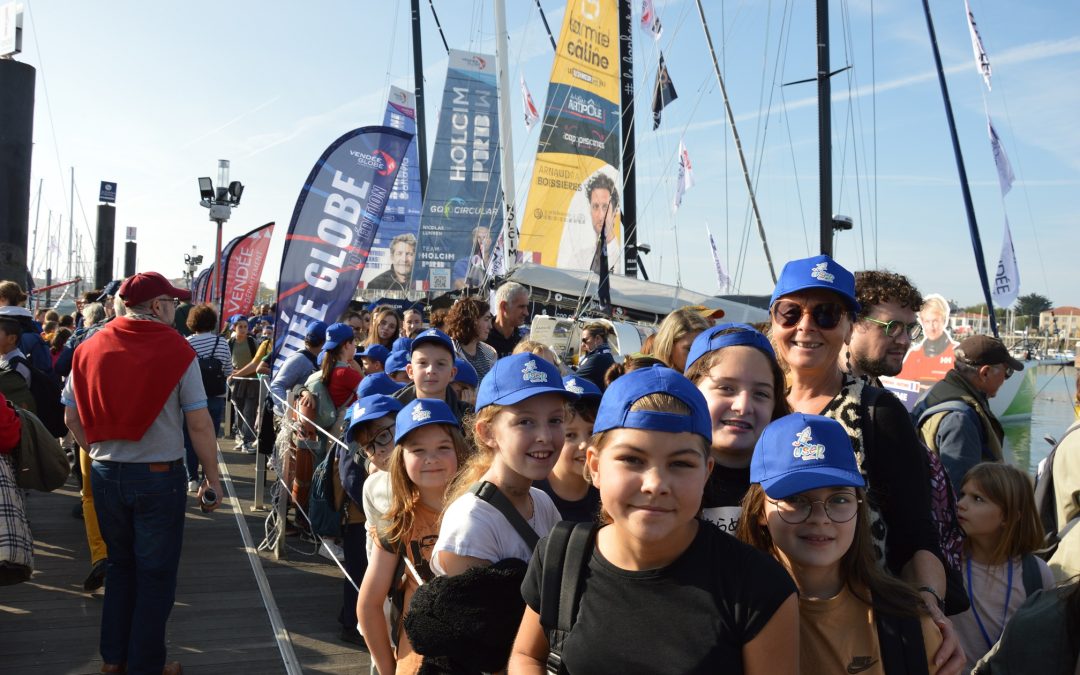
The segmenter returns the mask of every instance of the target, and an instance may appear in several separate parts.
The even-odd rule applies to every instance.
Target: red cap
[[[118,294],[128,306],[140,305],[159,296],[167,296],[184,301],[190,300],[192,294],[188,290],[175,287],[164,277],[156,272],[142,272],[134,275],[126,279],[119,288]]]

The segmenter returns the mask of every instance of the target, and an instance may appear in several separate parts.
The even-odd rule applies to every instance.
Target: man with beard
[[[881,386],[878,378],[882,376],[896,376],[904,366],[904,359],[912,343],[922,335],[923,328],[916,320],[916,310],[923,306],[923,297],[905,276],[887,271],[869,270],[855,273],[856,296],[861,307],[847,348],[841,355],[840,367],[855,376],[868,376],[875,386]]]

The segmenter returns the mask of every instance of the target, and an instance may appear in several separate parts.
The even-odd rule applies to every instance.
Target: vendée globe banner
[[[303,186],[294,210],[286,237],[279,277],[272,368],[275,373],[282,361],[303,347],[308,324],[314,321],[333,323],[346,307],[357,286],[402,159],[413,137],[410,133],[384,126],[369,126],[350,131],[333,142],[318,160]]]
[[[255,300],[274,226],[272,221],[230,241],[221,254],[222,273],[221,284],[221,296],[220,329],[224,329],[228,318],[236,314],[250,315]]]
[[[207,293],[213,271],[214,265],[212,264],[199,273],[196,277],[192,285],[192,303],[197,304],[208,302]]]

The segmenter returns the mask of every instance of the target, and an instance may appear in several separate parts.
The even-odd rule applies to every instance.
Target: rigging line
[[[44,63],[40,49],[40,42],[36,33],[36,21],[33,15],[30,1],[26,0],[25,4],[30,21],[30,25],[34,40],[35,49],[38,59],[38,69],[40,73],[50,127],[50,131],[53,141],[54,152],[59,174],[63,176],[63,170],[59,150],[59,143],[57,138],[45,73]],[[67,189],[62,179],[60,185],[64,202],[68,202],[68,196]]]
[[[82,213],[84,226],[88,234],[91,249],[96,250],[96,244],[93,233],[90,228],[85,212],[85,209],[81,200],[81,196],[76,183],[74,188],[75,192],[75,195],[79,203],[80,209]]]
[[[741,142],[738,135],[733,114],[710,35],[701,0],[696,0],[702,27],[705,33],[708,47],[714,67],[715,72],[723,97],[725,109],[736,145],[746,184],[757,221],[759,234],[762,240],[771,277],[774,284],[777,278],[765,234],[753,188],[747,168]]]
[[[727,133],[722,133],[724,141],[724,206],[725,228],[725,253],[728,270],[732,270],[731,261],[730,236],[730,206],[729,165],[729,137]],[[721,34],[725,34],[726,24],[726,16],[725,3],[721,2]],[[726,73],[726,39],[721,46],[721,61],[723,69]],[[731,283],[734,284],[734,278]]]
[[[544,11],[539,0],[535,0],[535,5],[538,10],[546,32],[552,45],[553,51],[557,51],[557,44],[551,30]]]
[[[393,14],[393,21],[391,27],[387,64],[384,80],[384,84],[383,88],[386,93],[387,98],[389,98],[389,90],[393,79],[392,72],[396,43],[397,28],[399,16],[401,12],[401,6],[402,0],[397,0],[396,8]]]
[[[785,128],[787,132],[788,140],[788,145],[791,157],[794,176],[794,183],[796,191],[796,199],[804,236],[804,240],[807,257],[809,257],[811,251],[808,231],[799,178],[799,174],[796,156],[794,149],[794,142],[791,133],[790,115],[786,105],[786,98],[782,87],[780,93],[782,115],[786,121]]]
[[[871,79],[872,132],[871,136],[873,145],[873,208],[872,215],[874,266],[875,270],[879,267],[878,258],[878,227],[879,217],[878,186],[877,114],[876,109],[876,58],[875,9],[874,0],[870,0],[871,65]]]
[[[846,183],[847,149],[850,141],[853,158],[856,208],[859,223],[863,222],[861,191],[859,184],[858,147],[858,139],[855,110],[857,102],[852,94],[855,77],[855,68],[852,64],[846,71],[847,90],[848,94],[845,134],[841,156],[840,186],[836,202],[837,212],[840,212]],[[854,45],[848,1],[844,0],[840,3],[843,29],[844,54],[846,63],[853,64]],[[860,251],[860,263],[863,268],[867,268],[866,261],[865,236],[863,228],[859,227]],[[834,242],[839,232],[833,231]]]
[[[445,50],[449,55],[449,47],[439,18],[434,6],[434,0],[429,0],[429,6]]]

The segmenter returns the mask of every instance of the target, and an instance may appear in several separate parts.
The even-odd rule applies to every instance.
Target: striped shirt
[[[207,357],[212,355],[222,363],[225,376],[228,377],[233,371],[232,357],[227,339],[212,332],[204,332],[191,335],[186,338],[200,358]]]

